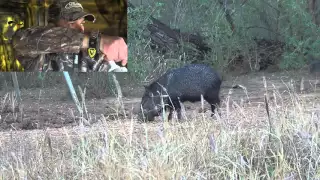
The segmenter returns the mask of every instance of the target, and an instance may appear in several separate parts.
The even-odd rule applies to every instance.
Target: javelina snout
[[[145,92],[143,96],[141,101],[142,113],[148,120],[154,120],[154,116],[159,116],[164,109],[162,108],[169,109],[169,113],[168,120],[172,120],[172,114],[173,110],[176,110],[178,115],[178,119],[181,120],[181,107],[180,102],[182,103],[186,101],[192,102],[196,102],[201,100],[201,95],[211,106],[212,113],[214,113],[216,106],[220,105],[220,100],[219,95],[221,83],[221,77],[210,67],[206,65],[202,64],[192,64],[179,68],[170,70],[148,86],[145,86]]]
[[[162,107],[164,104],[160,103],[166,101],[164,100],[161,101],[161,98],[165,98],[168,96],[163,96],[159,94],[157,95],[153,95],[155,94],[151,91],[150,91],[148,87],[145,87],[145,92],[142,99],[141,103],[140,108],[139,118],[148,121],[154,121],[154,119],[157,115],[158,117],[162,111]]]

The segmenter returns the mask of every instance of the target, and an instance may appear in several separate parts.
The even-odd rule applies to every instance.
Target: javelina
[[[143,114],[146,120],[153,121],[155,116],[159,116],[162,111],[161,96],[163,97],[163,102],[166,106],[164,108],[169,109],[169,113],[168,120],[172,120],[172,113],[174,109],[177,111],[179,121],[181,118],[181,109],[180,102],[184,102],[187,101],[192,102],[196,102],[201,100],[201,96],[202,94],[204,99],[211,105],[212,115],[214,114],[215,107],[220,105],[220,100],[219,95],[221,83],[221,78],[217,72],[209,66],[202,64],[191,64],[180,68],[172,69],[168,71],[158,79],[150,84],[149,86],[145,86],[145,91],[141,101],[141,109],[139,119]],[[169,95],[165,97],[162,95]]]
[[[317,75],[320,75],[320,61],[315,61],[311,63],[310,66],[310,73]]]
[[[307,57],[308,60],[310,64],[309,67],[309,71],[311,74],[320,75],[320,62],[319,58],[316,58],[312,55],[308,54]]]

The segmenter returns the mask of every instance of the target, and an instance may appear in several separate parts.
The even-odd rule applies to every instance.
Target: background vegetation
[[[311,54],[317,57],[319,54],[319,30],[318,7],[315,1],[292,1],[288,0],[278,1],[274,0],[252,1],[245,0],[241,1],[203,0],[199,1],[193,0],[165,1],[146,1],[142,2],[133,0],[131,1],[136,8],[129,7],[128,16],[129,40],[131,63],[130,68],[137,72],[137,76],[146,77],[153,73],[155,67],[161,66],[163,71],[167,68],[178,66],[195,61],[207,63],[215,67],[220,71],[224,72],[229,70],[238,71],[245,69],[249,69],[249,71],[264,70],[269,66],[277,70],[286,70],[300,68],[304,66],[308,61],[307,54]],[[151,23],[149,16],[157,18],[174,29],[180,29],[181,32],[188,32],[201,35],[212,50],[202,59],[192,59],[192,56],[186,58],[184,50],[177,52],[173,55],[169,53],[165,54],[156,53],[148,46],[150,43],[149,37],[150,33],[146,28],[147,24]],[[261,43],[268,44],[263,46]],[[232,68],[234,66],[239,68]]]

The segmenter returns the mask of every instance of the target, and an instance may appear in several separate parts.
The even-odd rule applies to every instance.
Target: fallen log
[[[189,43],[195,46],[197,52],[193,52],[196,53],[205,54],[209,52],[211,49],[204,40],[204,38],[198,34],[196,34],[185,32],[180,32],[180,30],[171,28],[167,25],[163,23],[159,20],[151,16],[150,17],[152,23],[147,25],[147,29],[150,33],[151,43],[152,43],[154,48],[158,48],[162,49],[164,53],[168,51],[170,52],[183,47],[184,44]],[[135,8],[132,4],[128,2],[128,7]]]

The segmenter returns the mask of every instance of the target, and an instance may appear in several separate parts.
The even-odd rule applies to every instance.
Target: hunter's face
[[[72,28],[78,30],[83,33],[84,31],[84,25],[85,21],[84,18],[81,18],[73,22],[69,23],[70,28]]]

